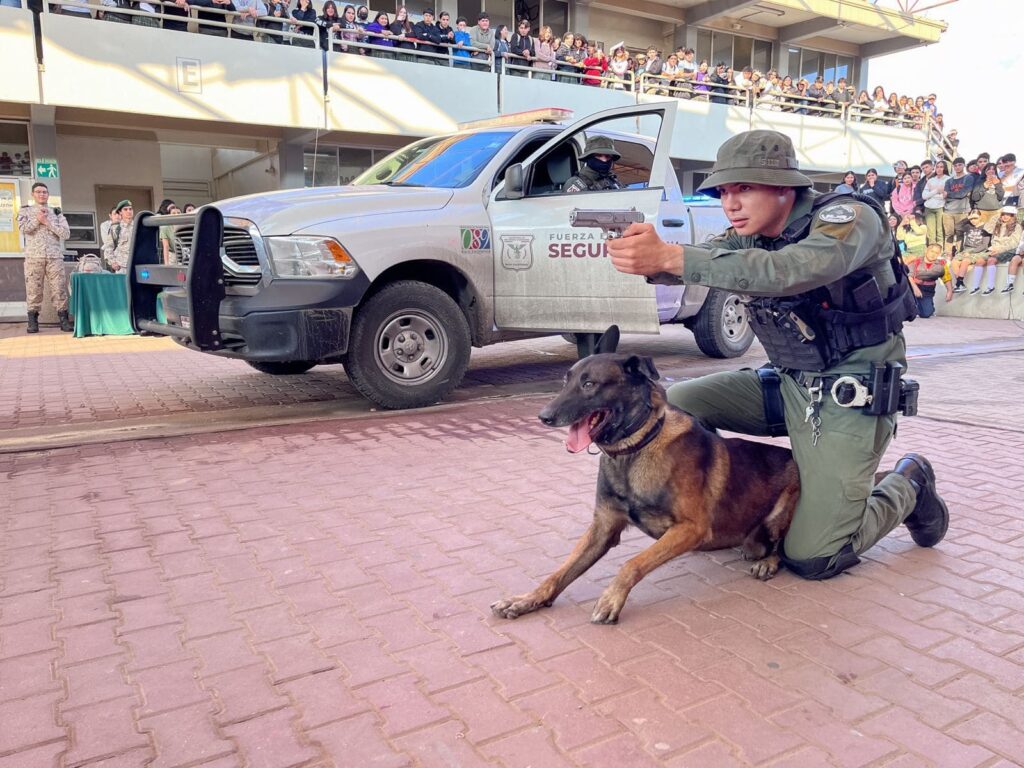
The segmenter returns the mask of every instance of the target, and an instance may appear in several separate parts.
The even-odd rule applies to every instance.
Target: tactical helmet
[[[741,133],[729,139],[720,147],[712,172],[697,190],[717,198],[719,186],[741,182],[782,187],[812,187],[812,181],[799,171],[794,148],[790,139],[780,132],[768,130],[754,130]]]
[[[613,142],[609,137],[603,136],[594,136],[587,139],[582,157],[584,159],[597,154],[602,154],[609,155],[613,161],[619,160],[622,156],[617,151]]]

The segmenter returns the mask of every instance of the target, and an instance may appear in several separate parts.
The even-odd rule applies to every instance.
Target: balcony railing
[[[410,36],[376,34],[360,29],[324,29],[322,24],[271,16],[243,19],[242,14],[211,8],[185,8],[170,0],[153,0],[158,12],[104,5],[98,0],[53,0],[41,19],[41,70],[26,45],[7,63],[16,77],[0,90],[32,103],[176,118],[416,137],[456,130],[459,124],[549,105],[586,113],[634,102],[674,98],[679,104],[672,156],[709,161],[727,136],[748,128],[770,127],[792,135],[809,167],[822,170],[868,167],[926,151],[941,157],[950,153],[950,144],[929,118],[893,116],[857,106],[768,91],[758,93],[731,83],[698,82],[644,73],[602,71],[560,61],[553,68],[509,54],[428,41],[429,51]],[[31,33],[31,11],[3,9],[10,18],[20,17],[12,43]],[[104,26],[99,16],[133,24],[134,30]],[[38,82],[36,95],[14,91],[16,83]],[[119,88],[101,87],[117,74]]]

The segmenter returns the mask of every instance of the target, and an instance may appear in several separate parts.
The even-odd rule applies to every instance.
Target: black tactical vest
[[[777,367],[805,371],[820,372],[832,368],[854,351],[882,343],[891,335],[900,331],[904,322],[913,320],[917,315],[917,308],[895,238],[890,235],[893,250],[889,262],[895,283],[886,290],[881,289],[875,275],[878,264],[866,266],[829,285],[788,297],[754,297],[747,301],[749,319],[753,330],[764,347],[770,361]],[[889,227],[884,211],[873,198],[855,193],[829,193],[816,199],[810,213],[793,222],[781,235],[765,245],[766,250],[778,250],[807,236],[815,215],[821,209],[844,199],[851,199],[867,205],[878,214],[887,232]]]

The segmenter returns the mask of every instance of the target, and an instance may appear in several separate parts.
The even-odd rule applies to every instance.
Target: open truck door
[[[673,173],[669,155],[676,104],[661,102],[601,111],[568,126],[521,163],[507,168],[504,180],[493,191],[487,207],[492,226],[496,325],[504,330],[595,333],[614,323],[624,332],[657,333],[659,328],[655,288],[640,277],[622,274],[611,265],[602,229],[570,227],[570,216],[574,209],[631,210],[643,213],[645,221],[655,223],[665,194],[667,174]],[[564,183],[581,168],[581,156],[587,137],[610,135],[623,156],[612,168],[627,186],[623,189],[565,193]],[[656,138],[653,151],[643,138],[621,134],[637,132],[638,123]]]

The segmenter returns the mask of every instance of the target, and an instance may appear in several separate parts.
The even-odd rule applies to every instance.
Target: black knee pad
[[[779,553],[782,563],[791,571],[802,578],[812,580],[824,580],[835,576],[860,562],[859,558],[853,550],[849,543],[836,554],[831,556],[825,556],[803,560],[794,560],[787,557],[783,545],[780,541]]]

